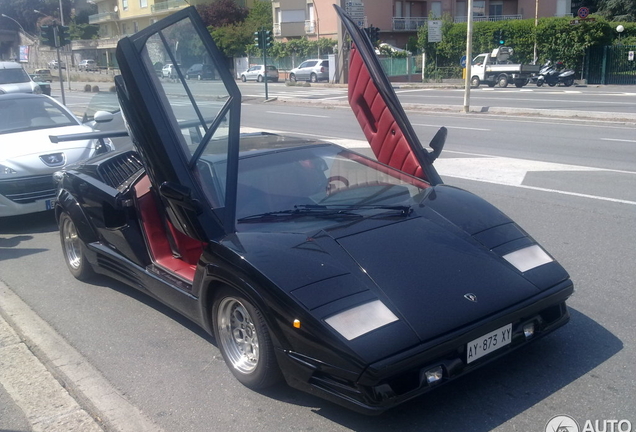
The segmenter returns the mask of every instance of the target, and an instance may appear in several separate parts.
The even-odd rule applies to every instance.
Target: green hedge
[[[625,23],[611,22],[597,16],[595,21],[578,24],[570,24],[572,18],[542,18],[535,29],[534,19],[485,22],[475,22],[473,26],[473,57],[480,53],[488,52],[497,47],[494,37],[500,30],[504,32],[505,45],[514,48],[513,61],[521,63],[529,63],[533,61],[535,32],[537,36],[537,53],[540,65],[549,59],[556,61],[561,59],[569,68],[579,68],[588,47],[610,45],[619,43],[618,34],[615,29],[618,24],[622,24],[625,29],[621,35],[620,44],[632,44],[636,39],[636,23]],[[454,23],[449,19],[445,19],[442,27],[443,39],[438,43],[428,43],[428,26],[421,26],[418,32],[418,48],[426,53],[429,65],[436,62],[438,67],[452,67],[457,66],[460,58],[465,55],[467,23]]]

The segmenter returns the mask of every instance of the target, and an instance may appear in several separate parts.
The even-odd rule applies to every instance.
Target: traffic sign
[[[442,42],[442,20],[428,20],[428,42]]]
[[[465,54],[464,56],[461,57],[460,62],[461,67],[464,68],[466,67],[466,62],[467,58]]]
[[[577,12],[578,17],[582,19],[586,19],[589,15],[590,11],[589,8],[585,7],[580,7]]]

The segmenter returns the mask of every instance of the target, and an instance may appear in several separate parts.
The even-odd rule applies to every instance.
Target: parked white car
[[[51,209],[55,194],[55,186],[52,174],[63,168],[96,155],[111,151],[113,147],[111,141],[86,140],[52,143],[49,136],[93,132],[92,127],[82,124],[78,118],[65,107],[49,96],[17,93],[0,95],[0,217],[39,212]]]
[[[98,67],[96,61],[92,59],[87,59],[83,60],[79,63],[78,68],[81,71],[94,71],[98,70]]]

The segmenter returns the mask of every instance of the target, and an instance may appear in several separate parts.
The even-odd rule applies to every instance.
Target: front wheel
[[[215,339],[226,363],[230,370],[237,380],[247,387],[256,390],[263,389],[277,383],[281,378],[281,373],[276,360],[272,340],[263,315],[260,310],[234,289],[224,288],[217,294],[213,307],[212,316]]]
[[[310,76],[310,82],[314,83],[318,82],[317,75],[314,73],[313,72]]]
[[[59,224],[60,238],[65,261],[70,272],[77,279],[83,281],[90,279],[94,275],[94,271],[86,257],[86,247],[84,243],[80,238],[74,223],[69,215],[65,212],[60,215]]]
[[[258,75],[257,78],[257,82],[261,83],[262,81],[263,83],[263,77],[262,75]]]
[[[247,80],[245,75],[242,75],[241,77],[241,81],[244,82],[248,81]]]
[[[295,74],[290,74],[290,81],[292,82],[296,82],[297,80]]]
[[[480,86],[481,82],[479,77],[478,76],[474,76],[471,78],[470,85],[473,88],[477,88]]]

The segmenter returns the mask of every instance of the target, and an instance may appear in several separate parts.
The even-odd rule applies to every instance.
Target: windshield
[[[275,212],[283,212],[300,208],[314,210],[368,210],[376,208],[385,209],[389,206],[409,206],[420,202],[424,192],[429,186],[426,182],[410,176],[354,153],[332,145],[320,145],[249,156],[241,158],[239,165],[237,205],[237,218],[240,226],[241,219],[253,216]],[[211,163],[214,170],[221,171],[225,168],[223,163]]]
[[[0,69],[0,84],[21,83],[29,82],[30,78],[26,72],[21,68],[10,68],[6,69]]]
[[[10,133],[31,130],[53,128],[80,124],[77,119],[57,105],[45,97],[28,97],[16,99],[12,98],[8,99],[0,99],[0,134]]]

